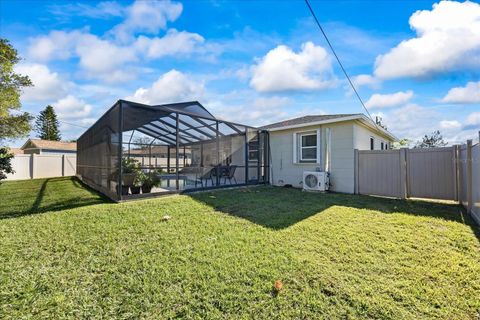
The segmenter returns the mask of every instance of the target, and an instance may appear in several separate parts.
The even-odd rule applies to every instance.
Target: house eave
[[[298,124],[267,129],[264,129],[271,132],[301,128],[312,126],[334,123],[349,121],[359,121],[368,127],[378,132],[382,135],[385,136],[393,141],[398,141],[398,138],[392,134],[388,131],[380,127],[364,115],[358,114],[359,115],[348,116],[340,118],[322,120],[320,121],[315,121],[307,123]]]

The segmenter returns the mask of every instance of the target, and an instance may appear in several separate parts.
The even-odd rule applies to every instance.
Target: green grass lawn
[[[480,308],[480,256],[479,231],[456,205],[384,199],[352,195],[304,193],[299,190],[261,186],[243,189],[226,190],[115,204],[86,189],[75,179],[61,178],[18,182],[6,182],[0,185],[0,319],[112,318],[119,319],[207,318],[276,319],[280,318],[331,319],[339,318],[422,319],[478,319]],[[277,278],[285,284],[278,295],[273,294],[272,287]],[[173,217],[166,222],[161,219],[167,214]]]

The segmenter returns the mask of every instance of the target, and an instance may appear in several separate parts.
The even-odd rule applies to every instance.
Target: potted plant
[[[152,188],[155,187],[159,186],[161,181],[158,175],[161,171],[157,170],[153,170],[147,173],[143,172],[139,173],[138,180],[141,185],[142,193],[150,193]]]
[[[137,175],[139,174],[140,170],[139,162],[136,160],[131,158],[123,157],[121,162],[122,168],[122,176],[121,195],[128,195],[129,188],[133,193],[137,191],[134,187],[134,183]],[[114,174],[118,175],[118,171]],[[138,188],[138,194],[140,188]],[[118,188],[120,186],[117,186],[117,190]]]
[[[122,158],[122,184],[126,186],[133,186],[136,178],[137,174],[139,174],[140,170],[139,162],[136,160],[132,158]]]

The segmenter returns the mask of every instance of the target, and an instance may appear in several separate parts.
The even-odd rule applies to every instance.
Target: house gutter
[[[399,139],[388,131],[382,128],[377,125],[363,114],[358,114],[360,115],[348,116],[341,118],[329,119],[325,120],[299,124],[292,125],[279,127],[276,128],[266,129],[265,130],[272,132],[305,127],[310,126],[321,125],[325,124],[342,122],[347,121],[357,120],[363,123],[363,124],[387,137],[394,141],[398,141]]]

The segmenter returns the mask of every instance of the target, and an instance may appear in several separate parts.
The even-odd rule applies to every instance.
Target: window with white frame
[[[300,150],[300,160],[303,162],[316,162],[317,160],[317,135],[316,131],[311,133],[305,133],[299,134]]]
[[[302,132],[293,132],[293,163],[316,163],[320,164],[320,129]]]

